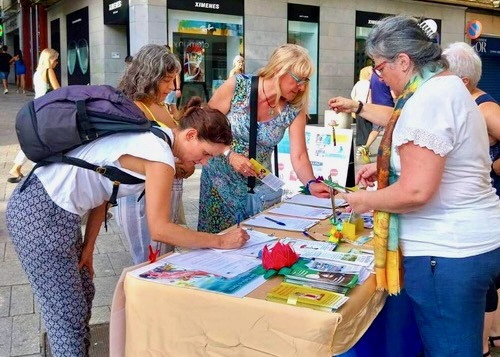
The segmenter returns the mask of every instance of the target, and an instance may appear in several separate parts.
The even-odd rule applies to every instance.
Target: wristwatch
[[[227,159],[229,160],[229,157],[232,151],[231,149],[228,149],[224,151],[223,154],[226,158]]]

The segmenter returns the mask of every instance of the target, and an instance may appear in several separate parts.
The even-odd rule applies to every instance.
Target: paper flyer
[[[257,173],[257,178],[259,179],[265,184],[275,191],[276,191],[286,184],[279,178],[273,174],[262,165],[254,159],[249,159],[252,164],[256,173]]]

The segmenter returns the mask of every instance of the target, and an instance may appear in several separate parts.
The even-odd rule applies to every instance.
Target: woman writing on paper
[[[64,164],[53,164],[39,168],[31,177],[21,193],[19,186],[15,189],[8,203],[6,214],[7,229],[40,306],[41,315],[48,334],[53,357],[87,357],[90,342],[89,323],[95,290],[93,282],[93,255],[95,242],[105,216],[105,212],[112,192],[113,182],[95,171]],[[66,155],[82,159],[97,165],[117,167],[138,178],[146,180],[144,184],[120,185],[118,197],[140,194],[145,188],[146,207],[145,212],[151,237],[155,241],[191,248],[239,248],[248,240],[248,233],[238,228],[220,235],[196,232],[172,223],[170,219],[170,196],[176,171],[175,156],[184,162],[204,164],[212,157],[221,155],[232,141],[232,134],[226,117],[217,109],[193,107],[188,109],[178,127],[161,129],[170,138],[172,145],[150,132],[138,133],[120,133],[103,137],[69,151]],[[162,46],[149,45],[138,52],[151,50],[150,54],[156,53],[153,70],[158,74],[150,77],[151,72],[146,71],[136,77],[144,86],[142,94],[161,92],[167,94],[173,87],[173,80],[180,67],[178,60]],[[82,237],[82,217],[88,214],[88,220]]]
[[[436,39],[437,26],[431,19],[420,23],[407,15],[385,18],[370,33],[366,42],[366,52],[374,61],[374,74],[381,77],[398,96],[397,101],[380,146],[377,164],[365,165],[358,174],[358,179],[366,186],[378,181],[377,191],[359,191],[342,195],[358,214],[374,209],[375,263],[378,288],[388,289],[390,295],[399,293],[399,247],[403,256],[404,286],[414,308],[417,325],[423,342],[426,356],[482,356],[482,331],[486,293],[490,282],[500,271],[500,224],[487,224],[500,222],[500,202],[491,187],[489,176],[491,162],[489,158],[486,126],[480,112],[461,80],[447,70],[447,61],[441,57],[441,49]],[[366,118],[384,119],[384,110],[378,110],[375,105],[363,105],[344,98],[332,98],[329,103],[332,109],[347,112],[357,111]]]
[[[279,47],[273,52],[267,65],[256,72],[259,78],[257,108],[257,148],[256,160],[267,168],[271,168],[271,156],[274,147],[282,138],[288,127],[290,135],[290,154],[293,167],[300,181],[307,186],[311,194],[320,197],[329,197],[328,187],[316,182],[306,148],[305,137],[305,129],[309,99],[309,77],[313,71],[312,61],[306,50],[298,45],[287,44]],[[219,232],[235,224],[237,215],[246,220],[249,216],[246,208],[247,196],[247,177],[257,175],[248,157],[249,149],[249,103],[251,88],[251,76],[238,74],[229,78],[214,94],[209,102],[209,106],[227,114],[234,138],[231,148],[224,156],[213,158],[203,169],[201,179],[198,230],[208,232]]]

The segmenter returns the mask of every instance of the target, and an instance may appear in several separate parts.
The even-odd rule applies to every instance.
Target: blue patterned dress
[[[239,213],[242,220],[250,217],[246,211],[247,191],[247,178],[233,170],[224,156],[213,157],[202,169],[199,206],[198,231],[217,233],[235,224]],[[251,76],[243,75],[235,75],[236,83],[230,109],[227,116],[231,124],[233,137],[232,150],[247,157],[249,150],[249,129],[250,125],[249,106],[249,101],[251,86]],[[271,158],[274,147],[282,138],[286,130],[297,116],[299,111],[287,103],[280,114],[267,122],[258,122],[257,137],[257,161],[263,164],[266,168],[271,169]]]

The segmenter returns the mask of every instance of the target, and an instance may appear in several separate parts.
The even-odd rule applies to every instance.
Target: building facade
[[[435,19],[438,23],[441,44],[469,40],[465,36],[466,23],[472,19],[480,19],[483,25],[482,32],[491,37],[500,37],[500,12],[472,12],[467,7],[406,0],[296,0],[292,4],[284,0],[212,0],[208,1],[184,0],[53,0],[45,10],[48,45],[60,51],[60,77],[62,85],[75,84],[116,84],[124,68],[124,58],[135,53],[141,46],[148,43],[169,44],[183,65],[183,98],[197,93],[208,100],[215,89],[226,79],[236,55],[245,56],[245,72],[253,73],[266,62],[272,51],[279,45],[289,42],[301,44],[308,49],[316,65],[316,72],[311,81],[311,105],[309,109],[314,121],[322,122],[328,99],[333,96],[348,95],[357,78],[359,69],[368,63],[363,51],[366,35],[377,20],[386,15],[403,14]],[[8,27],[21,29],[23,14],[15,14],[20,21]],[[17,41],[6,32],[7,43]],[[33,53],[42,50],[38,48]]]

